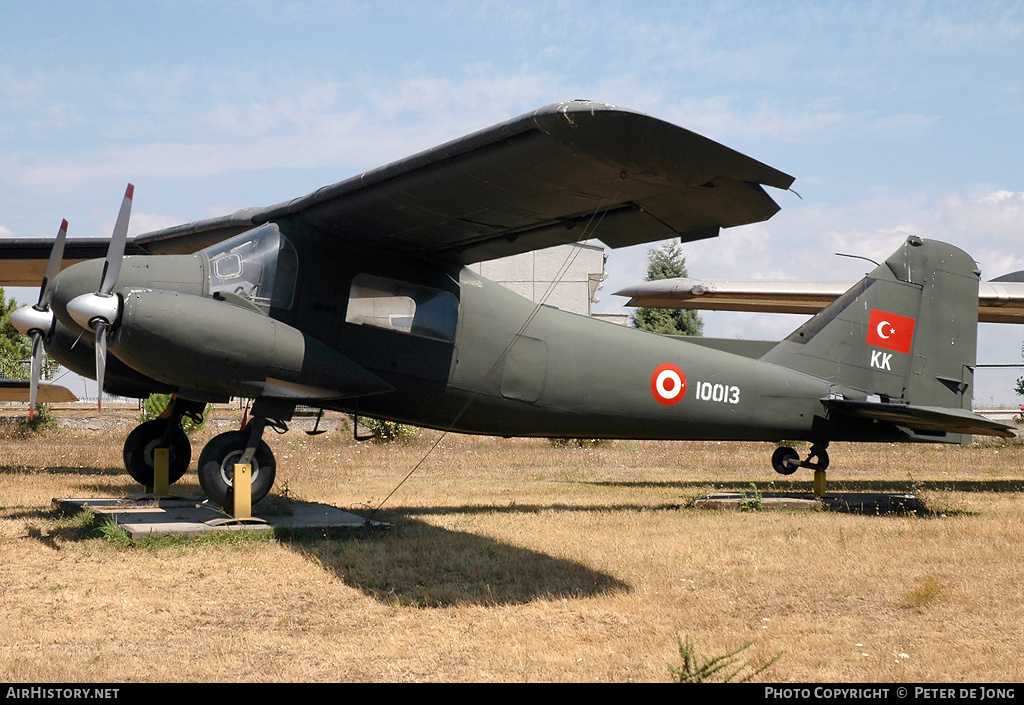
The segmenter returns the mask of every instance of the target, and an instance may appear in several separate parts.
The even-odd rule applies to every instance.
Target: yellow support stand
[[[224,526],[239,526],[252,524],[267,525],[265,520],[252,516],[252,466],[248,464],[234,464],[233,492],[232,509],[233,514],[228,517],[210,520],[205,522],[209,526],[217,527]],[[228,507],[223,507],[225,512],[229,511]]]
[[[233,515],[236,520],[244,520],[251,519],[252,499],[251,486],[252,470],[250,464],[234,464],[233,494]]]
[[[823,498],[826,493],[826,474],[824,470],[815,470],[814,475],[814,494],[816,498]]]
[[[154,449],[154,485],[152,489],[153,495],[157,497],[169,496],[169,448],[158,447]]]

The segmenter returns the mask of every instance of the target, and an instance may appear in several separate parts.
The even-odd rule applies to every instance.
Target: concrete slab
[[[912,494],[894,493],[846,492],[829,492],[823,500],[826,509],[833,511],[862,514],[915,514],[919,508],[917,498]]]
[[[783,509],[809,511],[820,510],[864,514],[905,514],[917,512],[918,507],[916,497],[910,494],[865,493],[857,492],[829,492],[820,500],[810,493],[759,492],[761,509],[779,510]],[[717,492],[703,497],[695,501],[696,506],[708,508],[740,510],[756,496],[753,492]]]
[[[302,530],[350,530],[366,528],[367,522],[363,517],[328,505],[288,500],[274,497],[259,503],[253,510],[254,519],[238,522],[215,506],[204,503],[200,497],[163,497],[140,496],[129,498],[95,498],[53,499],[54,504],[67,513],[76,513],[90,509],[99,518],[112,517],[135,540],[154,535],[168,535],[192,537],[215,531],[261,531],[281,529]],[[373,527],[388,526],[381,522],[370,522]]]

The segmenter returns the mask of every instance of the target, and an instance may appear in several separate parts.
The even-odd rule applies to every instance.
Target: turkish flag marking
[[[911,350],[915,325],[915,319],[871,308],[866,342],[870,345],[909,354]]]

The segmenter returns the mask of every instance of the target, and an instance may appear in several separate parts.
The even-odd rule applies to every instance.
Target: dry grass
[[[122,548],[52,511],[52,497],[121,495],[137,490],[119,469],[123,431],[61,431],[24,439],[0,428],[0,592],[0,675],[8,681],[668,681],[679,660],[679,639],[686,636],[704,657],[718,656],[755,640],[743,656],[759,662],[785,652],[760,679],[775,681],[1022,681],[1024,668],[1017,656],[1024,639],[1024,501],[1024,448],[1014,445],[957,447],[833,445],[829,489],[917,491],[933,511],[923,516],[866,516],[820,512],[723,512],[691,508],[690,502],[713,487],[770,490],[769,446],[762,444],[613,442],[586,448],[557,448],[538,440],[448,436],[379,513],[394,529],[370,536],[316,537]],[[312,437],[296,432],[267,436],[279,460],[277,491],[362,512],[377,505],[424,455],[434,434],[402,446],[357,445],[341,433]],[[810,488],[810,475],[797,474],[796,487]],[[199,491],[193,472],[181,484]]]

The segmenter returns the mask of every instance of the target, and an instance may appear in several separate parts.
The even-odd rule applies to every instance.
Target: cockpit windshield
[[[210,262],[210,293],[230,293],[238,295],[262,307],[290,309],[293,302],[297,270],[297,256],[294,248],[275,225],[270,223],[248,231],[203,250]]]

